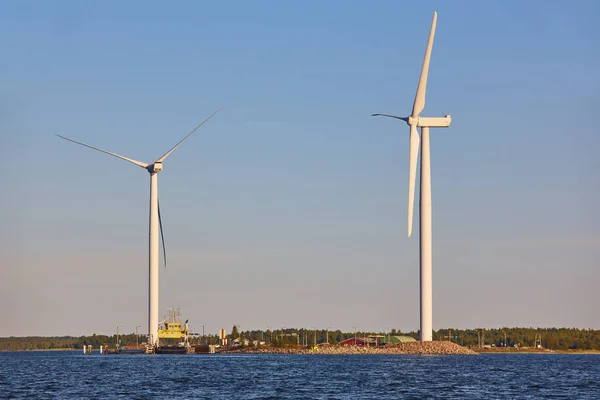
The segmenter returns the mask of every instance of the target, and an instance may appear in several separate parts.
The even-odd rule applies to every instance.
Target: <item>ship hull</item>
[[[190,347],[170,346],[159,346],[156,350],[156,354],[189,354],[194,353],[194,347]]]

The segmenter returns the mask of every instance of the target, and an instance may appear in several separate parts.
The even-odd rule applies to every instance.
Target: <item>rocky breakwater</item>
[[[305,348],[295,347],[242,347],[244,348],[231,349],[220,352],[227,353],[233,353],[256,354],[308,354],[309,351]]]
[[[418,341],[414,342],[404,343],[380,347],[344,346],[323,346],[313,350],[307,350],[305,354],[400,354],[423,355],[476,355],[477,353],[467,348],[451,342],[443,341],[422,342]]]
[[[230,351],[237,353],[266,354],[284,354],[337,355],[366,354],[399,354],[422,355],[474,355],[478,354],[470,349],[451,342],[443,341],[420,342],[418,341],[378,347],[348,346],[331,345],[319,346],[315,348],[308,348],[288,347],[279,348],[259,347],[247,347]]]

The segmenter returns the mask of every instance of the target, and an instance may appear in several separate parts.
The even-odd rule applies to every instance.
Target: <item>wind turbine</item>
[[[421,341],[432,341],[432,230],[431,197],[430,148],[429,128],[447,128],[451,122],[451,115],[446,115],[442,117],[421,117],[420,114],[424,108],[428,73],[438,14],[434,12],[431,28],[423,64],[411,115],[407,117],[402,117],[386,114],[371,114],[375,116],[382,116],[394,118],[407,122],[410,127],[408,215],[408,234],[410,238],[412,231],[412,226],[417,165],[420,142],[422,138],[421,161],[420,208],[420,335]],[[418,133],[417,127],[421,127],[421,139]]]
[[[166,153],[151,164],[149,164],[135,160],[110,152],[58,135],[62,139],[93,149],[129,162],[145,169],[150,173],[150,201],[149,224],[149,286],[148,325],[149,343],[155,346],[159,345],[158,331],[159,281],[159,231],[159,224],[162,241],[165,263],[166,266],[166,252],[164,246],[164,237],[162,234],[162,224],[158,199],[158,173],[163,170],[162,164],[165,159],[190,136],[198,129],[218,112],[222,109],[218,109],[190,132]]]

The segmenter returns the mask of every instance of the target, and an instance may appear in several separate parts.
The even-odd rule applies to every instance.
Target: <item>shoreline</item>
[[[477,355],[477,353],[467,348],[454,343],[443,341],[422,342],[418,341],[416,342],[402,343],[389,346],[377,347],[351,346],[329,345],[324,345],[307,348],[301,347],[264,348],[258,347],[248,347],[226,350],[224,354],[285,354],[316,355],[343,355],[366,354],[364,355],[379,354],[434,355]]]
[[[412,342],[380,347],[347,346],[333,345],[321,345],[314,347],[299,347],[295,346],[283,347],[240,347],[216,350],[218,354],[287,354],[310,355],[351,355],[362,354],[366,355],[379,354],[390,355],[394,354],[415,355],[469,355],[492,354],[535,354],[546,355],[550,354],[571,355],[600,355],[600,349],[584,350],[566,350],[519,348],[470,348],[446,341],[417,342]],[[15,352],[55,352],[66,351],[79,352],[83,349],[69,348],[54,348],[47,349],[0,350],[0,353]]]
[[[595,349],[589,350],[570,350],[538,349],[507,349],[500,348],[496,349],[474,349],[477,353],[482,354],[568,354],[572,355],[585,354],[600,354],[600,350]]]
[[[0,350],[0,353],[11,352],[32,352],[53,351],[82,351],[82,349],[70,348],[51,348],[49,349],[32,349],[12,350]]]

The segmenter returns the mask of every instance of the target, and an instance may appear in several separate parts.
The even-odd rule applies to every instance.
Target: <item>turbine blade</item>
[[[160,233],[162,241],[163,255],[163,256],[165,267],[166,269],[167,264],[167,260],[165,243],[163,230],[162,221],[159,201],[158,203],[158,214]]]
[[[223,109],[221,108],[220,108],[212,114],[201,123],[197,126],[181,140],[171,149],[165,154],[157,160],[155,161],[158,162],[163,162],[176,148],[180,146],[183,141],[184,141],[190,136],[205,123],[221,110]]]
[[[68,141],[87,147],[104,153],[124,160],[139,166],[143,168],[146,168],[150,165],[145,163],[125,157],[117,154],[100,149],[71,139],[65,137],[60,135],[56,134],[56,136]]]
[[[382,114],[376,113],[378,114],[373,114],[370,116],[381,116],[393,118],[405,121],[408,121],[408,118],[404,117],[400,117],[392,115],[386,114]]]
[[[425,104],[426,90],[427,82],[430,60],[434,38],[436,26],[437,17],[437,13],[434,12],[430,33],[425,55],[418,86],[413,106],[412,115],[413,118],[417,118],[421,112],[424,108]]]
[[[414,202],[415,190],[417,167],[420,139],[416,126],[411,126],[410,129],[409,168],[409,183],[408,206],[408,236],[410,237],[412,232],[413,218]]]

